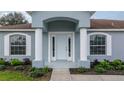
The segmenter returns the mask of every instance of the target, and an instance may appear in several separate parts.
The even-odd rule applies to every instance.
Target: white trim
[[[35,34],[35,61],[42,61],[42,53],[43,51],[42,52],[43,45],[42,41],[43,43],[43,30],[41,29],[36,29]]]
[[[59,31],[61,32],[54,32],[52,31],[47,33],[52,34],[71,34],[75,32],[65,32]]]
[[[80,61],[87,61],[87,29],[85,28],[81,28],[80,31]]]
[[[51,43],[50,38],[50,33],[48,31],[48,62],[50,63],[51,62],[50,58],[51,60],[50,55],[51,57],[50,50],[50,41]]]
[[[100,32],[94,32],[89,34],[88,35],[88,55],[91,56],[111,56],[112,54],[112,36],[106,33]],[[90,55],[90,36],[93,35],[105,35],[106,37],[106,54],[104,55]]]
[[[27,56],[31,56],[31,36],[27,35],[26,36],[26,54]]]
[[[63,31],[59,32],[57,32],[51,31],[53,32],[48,32],[48,62],[51,62],[51,55],[50,51],[51,53],[50,48],[51,50],[50,45],[50,38],[51,34],[72,34],[73,42],[73,51],[72,55],[73,55],[72,61],[75,62],[75,33],[73,32],[61,32]]]
[[[75,62],[75,32],[71,33],[73,34],[73,62]]]
[[[112,37],[113,36],[109,35],[107,37],[107,49],[106,53],[107,51],[107,56],[111,56],[112,54]]]
[[[29,31],[30,32],[31,31],[35,31],[35,29],[0,29],[0,31],[26,31],[24,32]]]
[[[9,56],[9,35],[5,35],[4,38],[4,56]]]
[[[104,32],[109,31],[116,31],[114,32],[119,31],[124,31],[124,29],[88,29],[88,31],[106,31]]]
[[[27,34],[23,33],[17,33],[19,32],[15,33],[10,33],[4,36],[4,56],[31,56],[31,36]],[[10,46],[9,37],[12,35],[18,35],[16,34],[21,35],[27,36],[26,37],[26,55],[11,55],[10,52]]]

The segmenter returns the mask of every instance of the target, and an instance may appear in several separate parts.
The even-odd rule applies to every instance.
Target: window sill
[[[27,55],[9,55],[12,56],[29,56]]]
[[[106,55],[88,55],[91,56],[109,56],[105,54]]]

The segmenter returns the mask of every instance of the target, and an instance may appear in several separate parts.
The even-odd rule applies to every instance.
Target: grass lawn
[[[49,72],[43,75],[44,76],[36,77],[34,78],[29,75],[30,73],[31,65],[24,66],[25,69],[23,70],[15,70],[13,66],[7,66],[6,69],[0,71],[0,81],[49,81],[51,77],[52,71],[52,69],[49,69]]]
[[[34,79],[30,77],[29,77],[24,74],[20,72],[14,71],[0,71],[0,81],[30,81]]]

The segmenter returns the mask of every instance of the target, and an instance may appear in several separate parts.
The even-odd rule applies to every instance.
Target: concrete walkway
[[[72,74],[70,75],[69,69],[62,69],[57,68],[53,69],[53,71],[51,77],[51,81],[124,81],[124,75],[82,75]]]
[[[69,69],[64,69],[66,68],[62,69],[58,68],[54,68],[52,72],[51,79],[51,81],[70,81],[71,79],[71,78],[70,74]]]
[[[71,80],[74,81],[124,81],[124,75],[71,75]]]

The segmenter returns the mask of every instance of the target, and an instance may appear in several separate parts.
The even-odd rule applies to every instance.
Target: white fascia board
[[[35,31],[35,29],[0,29],[0,31]]]
[[[88,31],[124,31],[124,29],[88,29]]]

